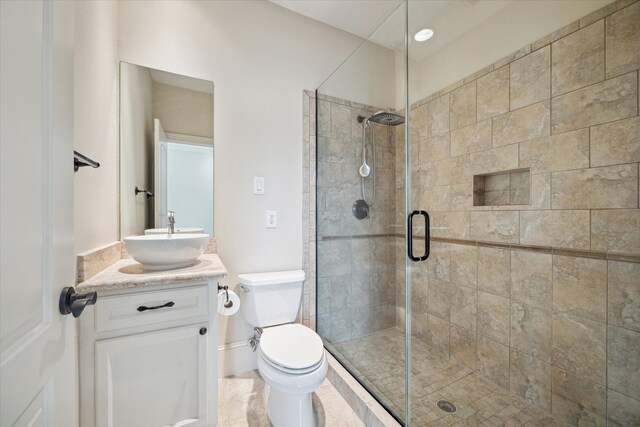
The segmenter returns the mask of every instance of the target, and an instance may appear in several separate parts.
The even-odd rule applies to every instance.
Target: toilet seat
[[[321,338],[312,330],[300,324],[286,324],[265,329],[260,339],[259,352],[266,363],[283,372],[294,374],[302,374],[314,371],[321,365],[324,359],[324,348]]]
[[[317,363],[307,368],[297,370],[284,367],[278,364],[271,360],[267,357],[259,350],[259,357],[267,364],[277,370],[284,373],[295,375],[300,375],[313,372],[314,371],[321,367],[324,361],[324,357]]]

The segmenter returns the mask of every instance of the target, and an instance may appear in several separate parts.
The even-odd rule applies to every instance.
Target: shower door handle
[[[427,212],[422,210],[415,210],[410,213],[408,217],[407,235],[408,254],[409,258],[413,261],[424,261],[429,257],[430,253],[430,220],[429,216]],[[423,256],[414,256],[413,251],[413,216],[420,215],[424,216],[425,222],[425,248]]]

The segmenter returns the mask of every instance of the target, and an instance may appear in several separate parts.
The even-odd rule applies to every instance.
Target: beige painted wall
[[[348,100],[359,103],[385,109],[396,108],[403,108],[404,104],[396,105],[396,73],[402,78],[404,74],[404,63],[396,64],[395,59],[396,53],[392,50],[369,41],[366,41],[330,77],[318,89],[322,94]]]
[[[165,132],[213,138],[213,112],[214,98],[211,93],[200,92],[157,82],[153,82],[153,117],[159,119]]]
[[[266,2],[124,2],[119,4],[120,59],[163,70],[213,81],[216,88],[215,129],[216,152],[214,213],[219,254],[231,274],[223,283],[236,287],[238,273],[295,269],[302,267],[301,206],[301,175],[302,149],[300,142],[301,129],[302,89],[317,86],[360,41],[356,38]],[[253,332],[240,315],[230,318],[219,318],[220,343],[245,340]],[[278,229],[265,229],[265,212],[268,208],[278,211]],[[253,176],[265,176],[265,196],[252,195]]]
[[[94,1],[96,2],[76,2],[74,86],[74,149],[100,162],[100,169],[81,169],[75,176],[74,201],[74,237],[76,254],[119,239],[119,155],[118,144],[119,138],[118,105],[119,95],[118,79],[117,2]]]
[[[139,2],[87,2],[79,6],[77,39],[81,41],[77,55],[80,60],[76,78],[78,98],[76,120],[77,145],[85,141],[84,150],[102,162],[101,168],[76,177],[76,252],[87,250],[119,239],[118,224],[118,136],[117,127],[118,61],[124,61],[213,81],[216,88],[214,113],[216,149],[215,185],[215,210],[218,251],[230,273],[224,283],[235,286],[237,273],[302,268],[301,203],[302,124],[300,119],[303,89],[316,87],[361,43],[360,39],[267,2],[191,2],[181,1]],[[219,320],[220,343],[239,341],[247,338],[252,331],[239,314],[232,318]],[[265,176],[266,192],[263,196],[252,195],[253,176]],[[278,228],[266,230],[265,212],[268,208],[278,210]],[[82,197],[91,197],[99,202],[99,208]]]

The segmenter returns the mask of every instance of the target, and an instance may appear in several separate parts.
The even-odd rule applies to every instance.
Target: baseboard
[[[235,375],[238,375],[251,370],[257,369],[256,355],[251,349],[246,341],[238,342],[226,344],[218,346],[218,378]]]

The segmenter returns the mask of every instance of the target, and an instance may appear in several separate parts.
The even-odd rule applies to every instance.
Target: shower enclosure
[[[640,425],[640,232],[638,173],[640,158],[640,128],[638,83],[640,64],[640,3],[633,0],[603,1],[404,1],[315,92],[315,151],[311,166],[317,179],[311,209],[315,214],[315,323],[327,349],[403,425],[585,425]],[[433,37],[420,43],[413,37],[421,29],[431,29]]]

